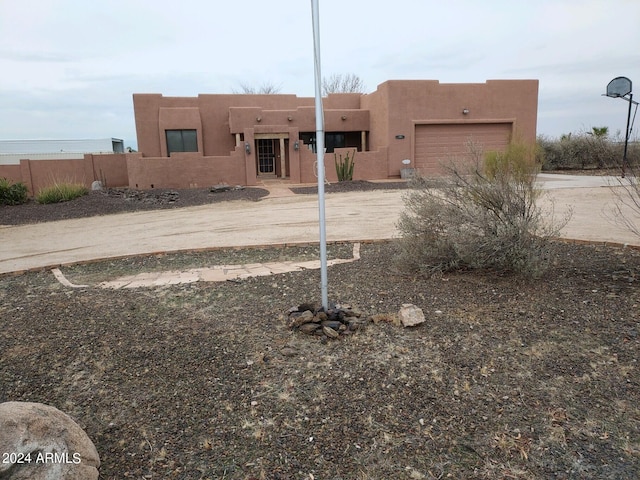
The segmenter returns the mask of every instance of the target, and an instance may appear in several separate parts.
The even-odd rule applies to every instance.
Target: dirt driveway
[[[156,252],[246,246],[304,243],[317,243],[319,235],[317,195],[283,195],[280,189],[277,195],[269,196],[258,202],[235,201],[180,209],[130,213],[18,226],[0,227],[2,246],[0,253],[0,273],[20,271],[87,261],[97,259]],[[605,218],[615,199],[606,177],[596,177],[547,175],[541,177],[542,185],[549,190],[543,201],[546,207],[554,205],[555,214],[560,218],[571,208],[573,217],[561,233],[564,238],[601,242],[640,244],[634,235]],[[403,190],[381,190],[372,192],[335,193],[326,196],[327,241],[360,241],[392,238],[397,235],[396,223],[403,208]]]

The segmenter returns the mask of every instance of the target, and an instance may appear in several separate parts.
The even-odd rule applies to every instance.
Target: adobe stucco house
[[[219,183],[254,185],[267,178],[283,178],[292,183],[316,183],[315,124],[314,99],[288,95],[202,94],[197,97],[165,97],[159,94],[134,94],[133,98],[139,154],[126,155],[129,186],[135,189],[204,187]],[[502,149],[515,133],[525,142],[536,142],[538,80],[492,80],[479,84],[442,84],[437,81],[419,80],[386,81],[371,94],[331,94],[323,100],[327,153],[325,157],[327,180],[336,180],[333,155],[357,150],[354,178],[368,180],[400,177],[404,159],[409,159],[412,167],[427,175],[438,173],[442,161],[464,155],[469,138],[489,150]]]
[[[25,154],[11,164],[0,164],[0,176],[25,183],[32,195],[55,180],[83,182],[88,186],[97,179],[111,187],[126,187],[143,189],[206,187],[222,183],[233,185],[256,185],[268,178],[280,178],[292,183],[316,183],[315,124],[314,98],[291,95],[202,94],[197,97],[165,97],[159,94],[134,94],[133,99],[138,145],[137,153],[86,153],[76,160],[54,155],[44,160]],[[474,84],[445,84],[428,80],[394,80],[385,82],[370,94],[332,94],[323,99],[325,124],[326,176],[329,181],[337,180],[334,164],[334,153],[343,156],[356,150],[354,179],[368,180],[399,178],[405,162],[425,175],[437,174],[443,161],[464,156],[470,138],[486,150],[502,149],[515,133],[523,141],[534,143],[536,139],[538,80],[495,80]]]

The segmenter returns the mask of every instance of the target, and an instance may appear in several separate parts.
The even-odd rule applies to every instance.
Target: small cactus
[[[351,157],[348,152],[343,160],[342,154],[340,154],[338,160],[338,155],[334,153],[335,163],[338,181],[352,181],[355,164],[355,156],[356,150],[354,149]]]

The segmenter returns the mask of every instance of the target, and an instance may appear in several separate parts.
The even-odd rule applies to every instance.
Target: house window
[[[300,138],[304,144],[308,147],[308,149],[315,153],[316,153],[316,135],[315,133],[307,132],[302,132],[304,133],[300,133]]]
[[[187,130],[166,130],[167,151],[169,156],[174,152],[198,152],[197,135],[197,131],[194,129],[189,129]]]
[[[345,141],[345,133],[330,132],[325,134],[325,151],[328,153],[333,153],[335,148],[343,148],[348,146]],[[299,135],[301,139],[315,154],[316,150],[316,134],[312,132],[304,132]]]
[[[345,135],[342,133],[325,133],[325,143],[326,151],[329,153],[333,153],[335,148],[345,148]]]

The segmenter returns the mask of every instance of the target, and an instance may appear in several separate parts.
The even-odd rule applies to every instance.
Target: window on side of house
[[[316,153],[316,134],[313,132],[301,132],[300,134],[300,138],[304,144],[308,147],[308,149],[315,153]]]
[[[325,145],[327,153],[333,153],[335,148],[345,148],[345,135],[342,133],[335,133],[325,133]]]
[[[194,129],[184,129],[182,130],[166,130],[167,152],[169,156],[174,152],[198,152],[197,135],[197,131]]]
[[[348,146],[345,141],[345,133],[339,132],[329,132],[325,134],[325,149],[327,153],[333,153],[335,148],[343,148]],[[300,133],[300,137],[304,144],[309,146],[309,149],[316,153],[316,134],[312,132],[304,132]]]

